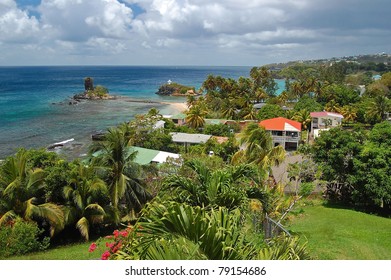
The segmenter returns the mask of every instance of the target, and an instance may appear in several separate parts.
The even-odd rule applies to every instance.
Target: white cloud
[[[91,38],[96,37],[101,37],[122,38],[127,36],[132,20],[132,10],[128,7],[116,0],[96,0],[92,1],[88,0],[43,0],[39,8],[42,18],[44,24],[52,29],[52,33],[60,39],[71,41],[87,41]]]
[[[30,17],[27,12],[19,9],[16,4],[14,0],[5,0],[0,2],[0,42],[6,43],[4,42],[19,43],[28,42],[34,40],[34,36],[39,32],[39,24],[38,20],[34,17]]]
[[[388,19],[391,6],[390,0],[328,0],[226,0],[222,1],[206,0],[44,0],[37,6],[17,5],[18,0],[0,0],[0,51],[3,62],[11,52],[9,57],[13,59],[18,58],[18,49],[25,62],[29,59],[26,49],[34,50],[34,61],[47,60],[45,52],[55,55],[58,60],[72,57],[73,61],[84,61],[84,56],[97,60],[108,61],[115,56],[121,63],[154,64],[180,64],[184,61],[190,64],[208,63],[213,64],[230,63],[252,65],[276,61],[345,55],[352,51],[366,53],[376,50],[390,52],[391,23]],[[24,47],[13,47],[24,43]]]

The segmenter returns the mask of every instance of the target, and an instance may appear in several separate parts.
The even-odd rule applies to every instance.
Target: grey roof
[[[198,144],[207,142],[212,136],[213,135],[197,134],[193,134],[185,133],[173,132],[175,133],[171,133],[173,142],[179,143],[183,143]]]

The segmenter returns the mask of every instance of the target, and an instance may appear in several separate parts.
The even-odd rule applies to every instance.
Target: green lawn
[[[307,241],[307,247],[309,251],[314,259],[327,260],[391,260],[391,219],[380,217],[359,212],[353,210],[329,207],[318,202],[312,205],[301,206],[304,211],[298,215],[293,217],[288,228],[294,233],[304,237]]]
[[[104,243],[98,245],[100,249],[93,252],[88,252],[89,247],[92,242],[85,243],[80,243],[57,247],[52,249],[49,249],[45,251],[28,254],[21,256],[16,256],[8,258],[10,260],[89,260],[100,259],[102,253],[104,249]]]

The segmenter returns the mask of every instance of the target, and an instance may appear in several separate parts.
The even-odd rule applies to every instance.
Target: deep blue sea
[[[12,154],[20,147],[31,148],[45,147],[50,144],[74,138],[72,151],[74,155],[85,152],[90,142],[91,134],[98,130],[104,130],[125,121],[129,121],[137,114],[146,113],[150,108],[155,107],[163,114],[172,114],[172,107],[162,104],[155,103],[129,102],[128,98],[135,99],[158,101],[182,102],[186,99],[174,97],[161,97],[155,94],[161,84],[165,83],[169,80],[193,87],[198,89],[209,74],[238,79],[241,75],[248,78],[251,67],[210,67],[122,66],[44,66],[40,67],[0,67],[0,159]],[[92,77],[95,85],[101,85],[109,89],[110,94],[126,97],[115,100],[93,101],[87,101],[74,105],[69,105],[70,98],[75,94],[84,91],[84,77]]]

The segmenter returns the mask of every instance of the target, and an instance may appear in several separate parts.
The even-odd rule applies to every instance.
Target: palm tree
[[[340,110],[339,104],[333,99],[329,101],[325,106],[325,110],[329,112],[339,112]]]
[[[284,160],[285,156],[285,149],[281,146],[273,147],[272,139],[270,134],[256,123],[250,123],[246,127],[241,134],[240,143],[243,149],[239,151],[233,156],[232,161],[234,163],[244,162],[249,163],[253,163],[265,170],[271,171],[271,166],[280,164]]]
[[[301,123],[302,124],[302,128],[303,130],[307,130],[308,129],[312,119],[308,110],[304,109],[301,110],[295,113],[293,119]]]
[[[253,104],[249,104],[248,106],[243,109],[244,113],[243,119],[244,118],[246,120],[256,120],[257,118],[257,113],[256,109],[255,109]]]
[[[343,115],[345,123],[346,122],[354,122],[357,117],[357,108],[356,108],[351,105],[346,105],[341,108],[340,113]]]
[[[106,213],[103,206],[99,203],[108,195],[108,190],[104,181],[96,177],[93,167],[87,167],[79,164],[70,179],[70,184],[64,188],[64,196],[69,202],[65,209],[67,223],[72,224],[76,223],[76,227],[85,240],[89,240],[90,229],[93,224],[97,224],[103,222]]]
[[[186,103],[188,108],[189,108],[195,104],[196,104],[197,99],[196,98],[194,95],[188,95],[187,97],[187,101]]]
[[[193,171],[193,177],[187,177],[179,175],[174,175],[167,178],[163,183],[164,189],[168,190],[173,198],[191,205],[205,207],[223,206],[231,209],[241,206],[245,199],[245,189],[242,183],[247,182],[255,175],[255,171],[250,165],[240,165],[223,169],[219,169],[212,171],[202,162],[198,160],[190,160],[184,164]]]
[[[255,95],[257,102],[264,101],[268,98],[267,92],[263,89],[262,88],[258,88],[255,93]]]
[[[377,95],[369,104],[368,106],[367,115],[373,118],[380,120],[385,120],[386,118],[386,113],[390,111],[391,109],[391,103],[389,99],[384,95]]]
[[[196,129],[204,126],[205,122],[205,118],[208,112],[207,111],[205,107],[201,104],[196,104],[198,105],[194,105],[187,111],[186,116],[186,123],[190,125],[189,126]]]
[[[28,160],[26,150],[20,150],[15,156],[6,160],[0,170],[0,189],[3,189],[1,194],[0,219],[0,225],[16,218],[19,216],[27,220],[46,220],[50,225],[50,232],[51,236],[60,231],[64,228],[64,214],[60,207],[51,203],[44,203],[44,187],[45,171],[39,168],[31,169],[28,166]]]
[[[95,144],[91,151],[97,151],[96,157],[93,160],[93,164],[104,173],[105,180],[109,188],[109,194],[111,202],[114,208],[118,210],[120,200],[124,199],[129,212],[132,209],[140,210],[143,204],[151,197],[143,186],[141,182],[138,178],[130,176],[132,168],[132,163],[137,153],[127,146],[128,142],[123,132],[118,129],[112,128],[108,130],[105,136],[105,141]]]
[[[230,119],[235,119],[237,115],[237,111],[235,107],[231,101],[229,100],[225,100],[222,107],[221,112],[224,117]]]

